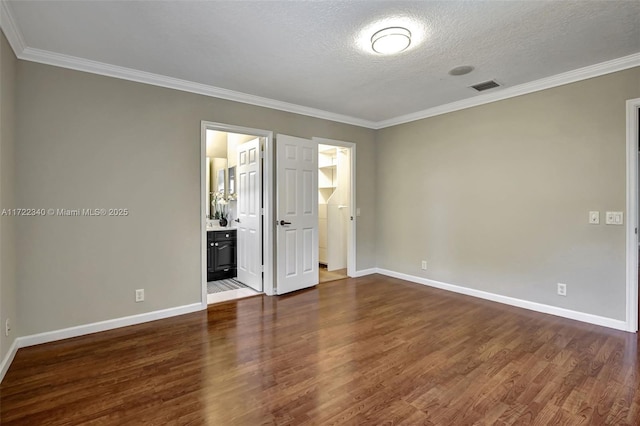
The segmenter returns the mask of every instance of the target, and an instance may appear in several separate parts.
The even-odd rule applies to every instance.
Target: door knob
[[[240,219],[238,218],[234,220],[236,221],[234,222],[240,223]]]
[[[213,244],[216,246],[218,246],[218,243]]]
[[[288,225],[292,224],[290,223],[292,222],[286,222],[288,221],[281,220],[280,223],[281,226]]]

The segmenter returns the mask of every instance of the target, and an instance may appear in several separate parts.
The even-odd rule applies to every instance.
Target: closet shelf
[[[320,164],[319,169],[326,170],[334,170],[338,167],[337,166],[336,164],[332,164],[330,165],[321,165]]]

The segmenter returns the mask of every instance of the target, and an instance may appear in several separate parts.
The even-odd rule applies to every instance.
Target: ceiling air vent
[[[470,87],[480,92],[500,86],[496,81],[492,80],[484,82],[473,85]]]

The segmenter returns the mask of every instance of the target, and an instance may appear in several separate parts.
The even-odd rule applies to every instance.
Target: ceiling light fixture
[[[408,48],[411,43],[411,32],[405,28],[399,27],[389,27],[376,32],[371,38],[371,46],[374,51],[381,54],[392,54],[401,52]]]

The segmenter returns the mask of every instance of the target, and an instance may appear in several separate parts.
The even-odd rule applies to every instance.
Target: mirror
[[[213,204],[216,199],[221,200],[227,198],[226,177],[227,163],[227,159],[215,157],[216,158],[211,158],[209,174],[210,178],[209,187],[211,189],[209,193],[209,204],[210,218],[213,220],[215,212],[215,208]]]
[[[235,200],[236,198],[235,176],[236,167],[232,167],[228,167],[228,199]]]
[[[220,194],[224,194],[226,193],[225,186],[225,169],[221,169],[217,171],[217,192]]]

